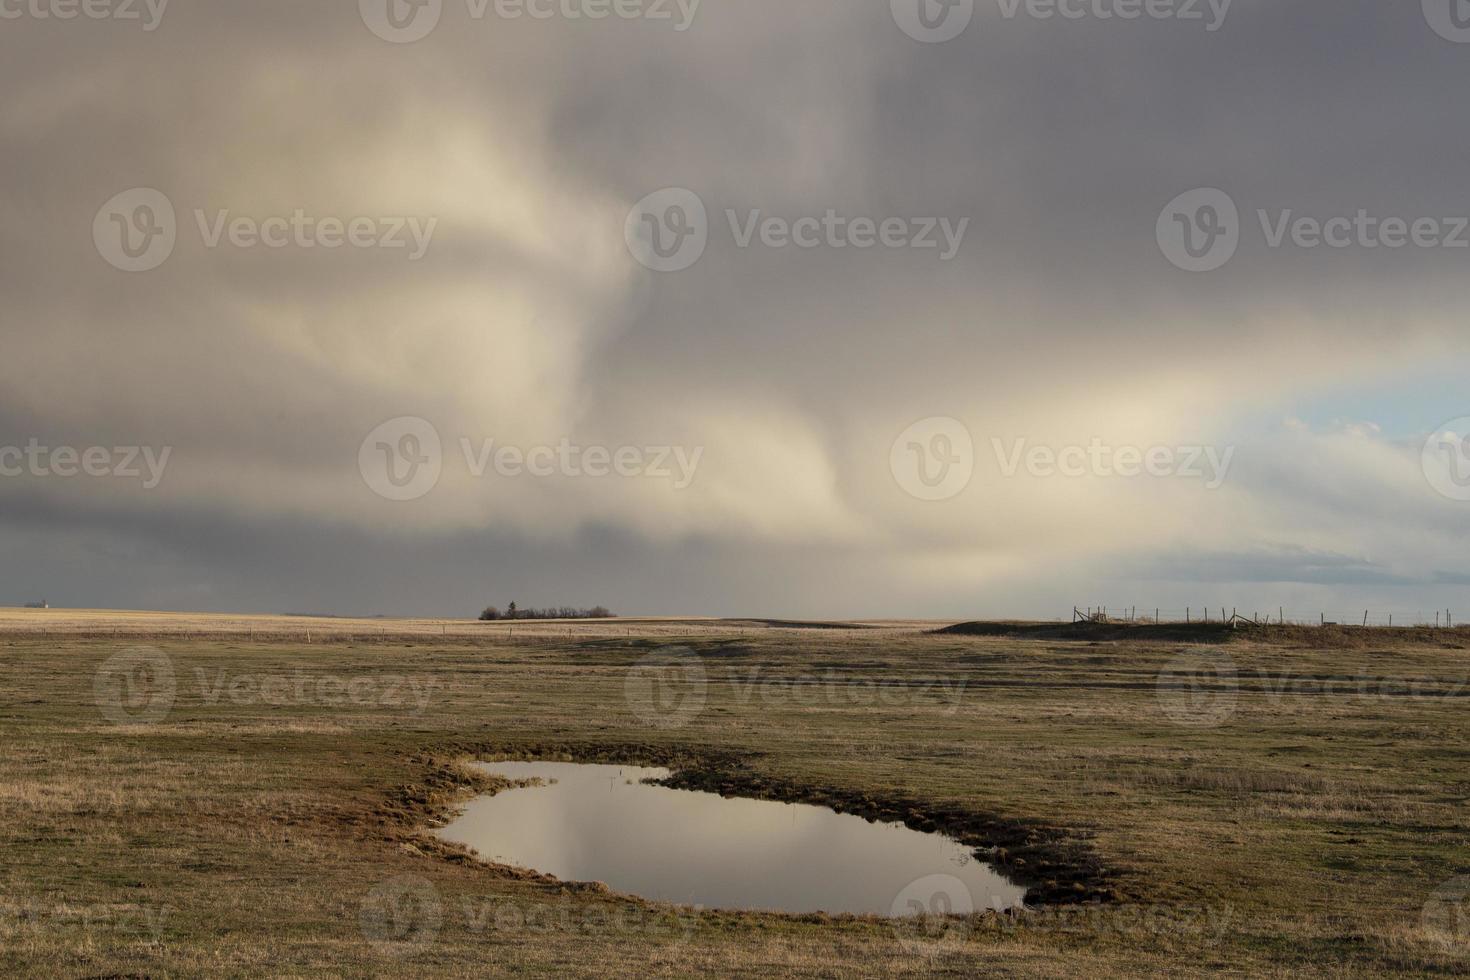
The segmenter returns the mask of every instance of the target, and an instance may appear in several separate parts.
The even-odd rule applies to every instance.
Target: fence
[[[1222,623],[1228,625],[1276,625],[1380,627],[1419,627],[1452,628],[1456,623],[1450,609],[1429,611],[1371,610],[1341,612],[1288,610],[1283,607],[1266,610],[1219,606],[1170,608],[1121,605],[1073,606],[1071,622],[1156,623]]]

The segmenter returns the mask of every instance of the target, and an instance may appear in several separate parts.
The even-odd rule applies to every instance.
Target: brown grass
[[[1214,727],[1181,726],[1163,712],[1156,678],[1181,645],[930,635],[922,623],[849,631],[667,621],[598,635],[340,637],[330,644],[244,638],[231,631],[153,641],[176,667],[178,695],[166,717],[144,725],[112,725],[94,703],[94,673],[125,644],[108,636],[0,634],[0,967],[15,975],[320,975],[879,976],[1444,976],[1470,973],[1470,937],[1430,915],[1438,888],[1470,871],[1470,700],[1455,692],[1470,667],[1466,653],[1428,644],[1301,649],[1240,638],[1227,646],[1240,678],[1233,713]],[[689,773],[745,793],[824,797],[845,808],[908,806],[915,821],[972,821],[977,842],[1025,827],[1084,845],[1079,852],[1032,852],[1051,860],[1092,854],[1109,873],[1110,900],[1097,906],[1053,904],[1012,922],[978,915],[949,943],[913,948],[886,921],[705,912],[684,931],[667,908],[483,865],[426,833],[467,794],[495,788],[464,764],[470,752],[492,750],[678,763]],[[283,674],[373,681],[408,676],[434,681],[430,711],[399,703],[209,699],[195,673],[235,677]],[[697,651],[710,680],[705,707],[679,729],[645,725],[630,708],[624,683],[643,655],[672,645]],[[424,883],[439,904],[433,935],[379,937],[363,924],[385,887],[400,879]],[[1417,696],[1375,696],[1279,679],[1365,676],[1431,680]],[[551,928],[499,927],[482,913],[542,909],[572,916]],[[851,701],[849,693],[880,682],[903,694],[895,703]],[[956,703],[923,686],[937,678],[965,683]],[[799,700],[814,676],[838,693]],[[751,669],[770,687],[738,687]]]

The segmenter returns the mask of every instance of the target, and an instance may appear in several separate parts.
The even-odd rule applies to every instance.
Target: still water
[[[890,915],[912,914],[915,893],[929,906],[939,881],[948,910],[1018,907],[1025,894],[955,841],[892,823],[876,823],[816,806],[734,798],[643,784],[641,780],[667,778],[667,769],[541,762],[483,763],[485,771],[512,779],[541,778],[547,785],[514,789],[475,800],[438,836],[475,848],[485,860],[546,873],[564,881],[602,881],[616,891],[670,903],[708,908]]]

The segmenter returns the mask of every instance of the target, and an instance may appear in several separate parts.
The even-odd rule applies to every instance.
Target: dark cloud
[[[530,603],[601,602],[627,610],[830,615],[1054,612],[1119,565],[1144,589],[1166,580],[1395,589],[1455,564],[1465,511],[1426,489],[1415,447],[1330,433],[1252,436],[1235,423],[1301,393],[1369,380],[1412,387],[1427,361],[1463,352],[1464,250],[1267,248],[1255,211],[1442,218],[1470,214],[1463,176],[1470,135],[1458,122],[1470,51],[1433,33],[1416,4],[1234,2],[1220,31],[1180,22],[1008,19],[984,0],[968,32],[946,44],[918,44],[896,27],[887,3],[704,0],[688,32],[655,22],[473,21],[451,0],[437,31],[417,44],[389,45],[366,29],[355,4],[173,2],[156,32],[120,23],[8,21],[0,35],[0,296],[0,443],[173,446],[168,480],[148,494],[112,481],[0,479],[0,602],[37,592],[73,604],[447,614],[514,592]],[[888,469],[892,439],[925,416],[955,416],[971,429],[983,464],[992,435],[1054,445],[1239,445],[1234,478],[1216,493],[1148,482],[1005,479],[984,464],[964,494],[936,505],[906,497]],[[685,492],[629,481],[477,480],[451,465],[459,440],[703,446],[701,477]],[[317,216],[432,215],[440,224],[422,262],[382,250],[204,248],[193,211],[263,218],[301,208]],[[964,245],[950,263],[927,250],[738,247],[725,210],[744,215],[969,219]],[[359,444],[376,425],[401,415],[431,420],[447,444],[446,475],[432,495],[406,505],[374,498],[357,470]],[[1154,222],[1171,197],[1194,187],[1220,187],[1240,206],[1243,240],[1233,261],[1212,274],[1181,273],[1160,254]],[[689,271],[655,275],[634,264],[622,238],[629,207],[670,185],[695,190],[710,210],[711,245]],[[90,233],[102,202],[132,186],[161,189],[179,211],[179,245],[160,269],[128,275],[101,259]]]

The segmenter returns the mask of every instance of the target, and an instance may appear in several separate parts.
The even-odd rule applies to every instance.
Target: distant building
[[[44,600],[37,602],[27,603],[24,608],[31,609],[49,609],[49,602]]]

